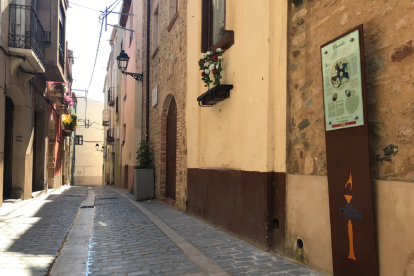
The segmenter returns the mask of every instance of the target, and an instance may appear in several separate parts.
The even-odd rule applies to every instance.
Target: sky
[[[115,2],[120,4],[113,10],[119,13],[123,0],[69,0],[70,7],[67,12],[67,33],[68,49],[74,51],[73,80],[72,89],[79,89],[83,90],[88,89],[92,73],[97,50],[101,24],[99,21],[100,11],[105,10],[105,6],[109,6]],[[106,67],[111,49],[109,43],[110,36],[113,28],[110,25],[105,33],[105,25],[103,28],[98,57],[94,74],[87,98],[103,102],[104,98],[103,90],[106,73]],[[110,14],[108,17],[108,24],[117,25],[118,14]],[[84,93],[78,91],[74,91],[78,97],[84,97]]]

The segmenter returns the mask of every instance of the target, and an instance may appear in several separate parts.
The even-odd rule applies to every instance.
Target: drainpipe
[[[147,0],[147,49],[146,74],[146,125],[146,141],[149,142],[150,135],[149,134],[149,105],[150,75],[150,14],[151,8],[150,3],[151,5],[151,0]]]

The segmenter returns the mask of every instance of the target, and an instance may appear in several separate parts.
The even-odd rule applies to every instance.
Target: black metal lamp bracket
[[[131,76],[136,80],[142,82],[143,82],[143,73],[139,74],[140,73],[132,73],[123,71],[122,73],[126,75],[130,75]]]

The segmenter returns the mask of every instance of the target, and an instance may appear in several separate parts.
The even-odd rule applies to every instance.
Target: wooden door
[[[129,178],[128,176],[129,174],[128,169],[129,171],[129,166],[127,165],[125,165],[124,176],[124,189],[128,189],[128,178]]]
[[[167,163],[166,161],[167,170],[166,181],[167,179],[166,188],[166,197],[176,200],[176,154],[177,132],[177,108],[176,103],[174,97],[171,101],[170,106],[168,111],[167,122]]]
[[[4,164],[3,187],[3,198],[7,199],[10,198],[12,189],[12,167],[13,145],[13,132],[14,110],[14,105],[11,99],[6,97],[5,119],[5,136],[4,143],[5,141],[4,148]]]
[[[34,133],[33,138],[34,136],[33,143],[33,158],[32,177],[32,192],[39,190],[37,189],[36,188],[36,174],[37,154],[37,132],[38,134],[37,127],[37,119],[38,117],[37,112],[34,112]]]

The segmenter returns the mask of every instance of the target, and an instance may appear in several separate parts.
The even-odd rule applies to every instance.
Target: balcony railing
[[[103,126],[110,126],[110,111],[109,109],[105,109],[104,111],[103,109],[102,120],[103,120],[102,123]]]
[[[114,106],[115,104],[115,99],[114,90],[113,88],[109,88],[108,91],[108,105],[110,106]]]
[[[47,82],[47,96],[51,101],[51,102],[55,104],[57,111],[61,114],[70,114],[72,110],[70,102],[67,101],[65,97],[66,93],[68,90],[68,88],[65,83],[53,82]]]
[[[64,47],[63,49],[61,43],[59,43],[59,62],[62,69],[63,70],[64,70],[65,60],[65,52]]]
[[[107,144],[111,145],[112,144],[115,142],[115,135],[114,130],[115,129],[111,128],[107,130],[107,136],[106,138]]]
[[[10,4],[10,19],[9,42],[9,47],[15,48],[32,49],[42,63],[44,65],[45,57],[45,47],[44,43],[45,37],[45,32],[36,12],[31,6],[20,5],[14,4]]]

